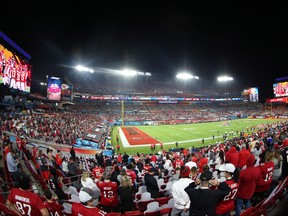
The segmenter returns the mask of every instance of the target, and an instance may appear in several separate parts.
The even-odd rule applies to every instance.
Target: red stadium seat
[[[122,216],[122,213],[120,212],[110,212],[105,215],[106,216]]]
[[[138,201],[136,204],[136,208],[141,211],[143,212],[147,210],[147,205],[152,202],[154,202],[154,198],[153,200],[142,201]]]
[[[173,208],[169,207],[167,207],[160,210],[160,216],[170,216],[171,214],[171,212]]]
[[[170,197],[159,197],[154,200],[156,201],[160,204],[158,205],[161,206],[165,204],[167,204],[170,199]]]
[[[0,203],[0,215],[11,216],[17,216],[16,212],[15,214],[14,211],[10,210],[5,204]]]
[[[160,216],[160,210],[153,212],[148,212],[144,213],[144,216]]]
[[[124,214],[124,216],[144,216],[144,212],[142,212],[139,210],[136,210],[132,211],[126,211]]]

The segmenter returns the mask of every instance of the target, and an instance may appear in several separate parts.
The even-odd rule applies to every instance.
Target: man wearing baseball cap
[[[79,198],[81,203],[74,202],[72,205],[72,216],[84,215],[87,216],[94,216],[94,215],[98,216],[102,216],[106,214],[106,212],[96,207],[95,206],[95,201],[92,196],[93,196],[93,193],[90,188],[86,187],[84,187],[80,190],[79,194]]]
[[[230,212],[234,210],[235,208],[235,204],[236,197],[238,190],[239,185],[238,182],[239,177],[240,173],[240,168],[238,168],[236,169],[234,165],[231,163],[227,163],[225,164],[219,168],[219,171],[223,172],[226,179],[225,181],[230,188],[231,190],[231,192],[227,195],[221,201],[217,203],[216,210],[216,215],[230,215]]]
[[[180,179],[175,181],[172,186],[172,195],[174,199],[174,205],[171,214],[171,216],[177,216],[181,214],[181,216],[189,216],[190,200],[188,195],[184,190],[189,184],[193,182],[193,181],[190,177],[189,179],[190,172],[190,168],[187,166],[181,166],[180,169]]]
[[[188,195],[190,199],[190,204],[189,215],[192,216],[213,216],[215,215],[215,211],[216,205],[218,201],[224,198],[224,196],[228,195],[231,190],[229,186],[225,182],[221,182],[221,183],[216,180],[212,180],[213,174],[211,171],[205,171],[201,173],[200,178],[200,184],[198,188],[195,182],[190,183],[189,186],[184,189]],[[208,187],[211,185],[218,188],[214,190],[213,190]]]

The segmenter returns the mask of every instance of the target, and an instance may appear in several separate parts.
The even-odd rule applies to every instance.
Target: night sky
[[[33,67],[33,84],[45,80],[45,75],[62,76],[74,70],[66,66],[73,66],[81,63],[87,67],[119,69],[129,66],[139,71],[149,72],[160,81],[174,79],[177,72],[184,70],[188,71],[206,81],[214,82],[219,75],[225,74],[234,77],[234,81],[244,88],[253,87],[259,87],[260,99],[273,97],[272,86],[276,78],[288,76],[288,47],[287,8],[282,5],[271,5],[268,0],[255,5],[248,6],[221,4],[198,6],[189,1],[178,2],[160,1],[144,1],[120,3],[112,1],[97,1],[90,5],[84,2],[70,3],[62,7],[58,4],[48,5],[38,5],[24,7],[20,4],[11,18],[11,8],[6,7],[2,15],[0,29],[32,57],[30,61]]]

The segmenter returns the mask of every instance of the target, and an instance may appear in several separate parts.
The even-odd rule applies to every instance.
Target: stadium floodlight
[[[121,74],[122,75],[127,77],[138,76],[149,76],[153,75],[149,72],[142,72],[129,69],[125,69],[123,70],[114,70]]]
[[[231,81],[233,80],[233,77],[225,76],[220,76],[216,79],[220,82],[224,82]]]
[[[199,77],[200,76],[193,76],[192,74],[185,72],[181,72],[183,73],[178,73],[176,76],[177,79],[181,79],[185,80],[190,79],[197,79],[198,81]]]
[[[46,86],[47,84],[48,83],[40,82],[41,87],[42,86]]]
[[[74,68],[77,70],[81,72],[85,72],[94,73],[94,70],[90,68],[79,65],[78,65]]]
[[[120,71],[121,75],[129,77],[136,76],[137,75],[137,71],[128,69],[123,69],[125,70]]]

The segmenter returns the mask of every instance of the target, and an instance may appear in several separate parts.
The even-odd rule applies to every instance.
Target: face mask
[[[220,175],[220,177],[225,177],[225,172],[221,172]]]

